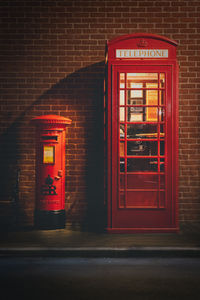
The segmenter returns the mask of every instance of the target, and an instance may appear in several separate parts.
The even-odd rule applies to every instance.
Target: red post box
[[[36,126],[36,195],[35,222],[35,226],[38,228],[48,229],[63,228],[65,227],[65,146],[66,126],[71,124],[71,120],[57,115],[45,115],[31,119]]]

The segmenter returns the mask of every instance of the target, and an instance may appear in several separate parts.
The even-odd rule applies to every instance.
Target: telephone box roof
[[[178,44],[177,42],[166,37],[154,34],[144,33],[137,33],[133,34],[123,35],[115,38],[108,41],[107,40],[107,45],[112,45],[119,42],[126,40],[137,38],[141,38],[152,39],[159,40],[168,43],[172,44],[173,46],[177,46]]]

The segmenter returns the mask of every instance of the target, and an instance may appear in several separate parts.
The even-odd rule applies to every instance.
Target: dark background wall
[[[34,127],[29,123],[32,117],[43,114],[59,114],[72,119],[72,125],[67,128],[66,193],[66,205],[68,221],[73,225],[100,224],[103,219],[103,170],[102,166],[103,158],[103,88],[105,41],[124,34],[140,32],[153,33],[166,36],[178,42],[178,59],[180,67],[180,131],[180,180],[179,205],[181,222],[200,222],[200,166],[199,139],[200,81],[200,2],[192,0],[156,1],[150,0],[142,1],[124,0],[78,1],[74,0],[30,1],[1,1],[0,5],[1,18],[0,32],[1,41],[0,52],[0,80],[1,90],[0,99],[1,114],[0,137],[1,195],[0,200],[1,216],[4,221],[11,222],[13,214],[18,216],[18,222],[22,224],[32,224],[33,220],[35,180],[35,150]],[[11,206],[9,201],[13,199],[13,188],[18,167],[20,169],[19,194],[17,205]]]

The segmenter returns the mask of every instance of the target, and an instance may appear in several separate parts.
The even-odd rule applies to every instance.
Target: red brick
[[[30,119],[38,114],[55,113],[72,118],[73,122],[67,130],[67,159],[66,164],[67,168],[66,199],[68,205],[73,202],[77,203],[73,208],[73,213],[70,217],[72,223],[83,221],[87,207],[87,199],[86,190],[88,189],[87,170],[95,161],[88,162],[88,150],[93,157],[96,155],[93,138],[96,132],[96,113],[97,107],[94,102],[99,92],[98,81],[103,82],[104,68],[95,68],[91,74],[87,69],[99,62],[104,61],[105,45],[106,40],[124,34],[143,31],[167,36],[178,41],[178,58],[180,66],[180,160],[180,220],[195,221],[200,221],[200,214],[198,209],[199,181],[199,130],[198,115],[199,111],[200,75],[199,69],[200,65],[199,45],[200,41],[200,10],[199,1],[179,0],[181,1],[124,1],[120,0],[114,1],[60,1],[41,1],[39,7],[37,1],[13,1],[11,8],[7,1],[3,1],[1,24],[2,33],[0,37],[1,41],[0,57],[1,69],[0,73],[1,85],[1,109],[3,109],[3,123],[0,128],[0,132],[5,132],[15,120],[19,121],[17,143],[20,153],[19,165],[22,170],[22,177],[23,181],[20,187],[21,203],[31,223],[33,219],[34,199],[31,187],[34,187],[33,130],[30,124]],[[78,182],[82,190],[78,189]]]

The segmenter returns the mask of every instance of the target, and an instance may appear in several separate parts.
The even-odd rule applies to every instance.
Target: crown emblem
[[[142,39],[137,43],[138,48],[139,47],[147,47],[148,46],[148,42],[146,40]]]

